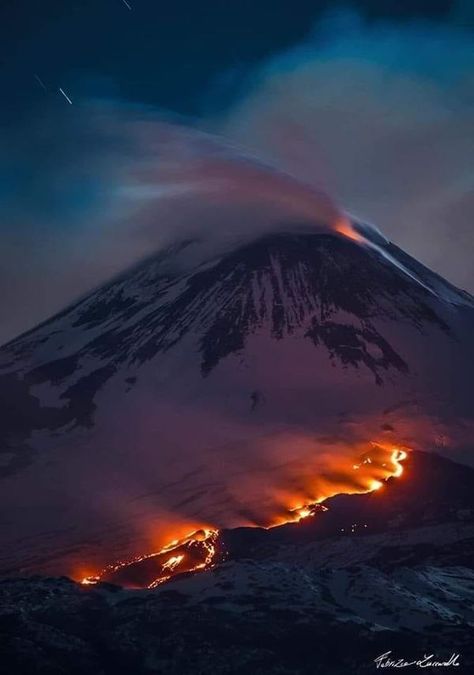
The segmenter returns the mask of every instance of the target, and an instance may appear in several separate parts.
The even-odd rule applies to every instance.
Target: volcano
[[[143,261],[0,350],[0,508],[9,515],[1,533],[0,572],[36,571],[84,576],[108,563],[153,550],[192,531],[249,526],[267,527],[286,521],[294,510],[342,492],[369,492],[374,481],[384,476],[385,461],[354,471],[355,461],[370,442],[428,448],[467,461],[474,413],[472,400],[474,301],[380,236],[354,221],[354,238],[328,231],[287,228],[216,251],[201,241],[184,241]]]

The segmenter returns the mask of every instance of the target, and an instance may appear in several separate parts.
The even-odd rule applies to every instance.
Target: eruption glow
[[[85,585],[92,585],[102,581],[108,581],[131,587],[142,587],[155,588],[178,574],[189,573],[212,568],[216,563],[218,529],[202,529],[190,533],[181,539],[175,539],[157,551],[149,554],[140,555],[128,560],[120,561],[105,568],[95,575],[84,577],[80,582]],[[395,446],[372,442],[371,449],[359,458],[359,462],[352,465],[352,471],[357,471],[361,478],[361,488],[357,489],[353,484],[349,484],[339,492],[354,493],[361,493],[379,490],[389,478],[399,478],[403,472],[402,462],[406,459],[408,450]],[[285,517],[278,516],[268,529],[292,522],[298,522],[328,510],[321,502],[338,492],[334,491],[315,500],[287,509]]]
[[[350,221],[346,218],[341,217],[336,220],[334,227],[335,231],[352,240],[361,243],[366,241],[353,227]]]

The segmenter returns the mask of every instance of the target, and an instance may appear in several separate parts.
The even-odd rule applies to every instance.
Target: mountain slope
[[[199,242],[188,242],[147,260],[0,350],[0,441],[2,485],[0,507],[10,515],[3,532],[0,570],[46,569],[71,572],[84,558],[99,565],[166,542],[172,533],[206,525],[228,527],[245,524],[265,524],[289,508],[288,491],[293,501],[338,493],[361,443],[384,438],[418,447],[428,443],[446,452],[462,452],[474,414],[469,394],[473,365],[471,340],[474,312],[469,298],[436,278],[436,284],[393,248],[390,259],[381,250],[334,234],[303,231],[269,235],[215,255],[202,253]],[[321,475],[326,478],[315,487],[313,477]],[[98,558],[97,541],[101,541],[103,559]]]

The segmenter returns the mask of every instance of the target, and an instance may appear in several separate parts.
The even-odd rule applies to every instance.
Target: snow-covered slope
[[[1,536],[0,570],[43,569],[72,572],[84,559],[99,564],[150,548],[173,534],[207,524],[217,527],[266,523],[282,506],[288,491],[306,496],[309,477],[328,472],[328,455],[351,463],[354,445],[384,436],[398,443],[435,446],[446,452],[462,452],[473,416],[471,390],[473,362],[471,340],[474,312],[470,297],[436,278],[436,282],[397,249],[389,252],[334,234],[303,231],[270,235],[213,256],[203,255],[198,242],[187,242],[142,263],[1,349],[0,354],[0,508],[9,515]]]

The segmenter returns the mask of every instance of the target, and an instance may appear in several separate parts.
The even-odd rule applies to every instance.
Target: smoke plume
[[[77,102],[68,107],[49,99],[27,119],[4,129],[0,141],[0,288],[2,295],[0,344],[17,335],[116,273],[176,238],[210,236],[217,245],[291,223],[333,227],[343,209],[377,225],[388,237],[454,283],[473,290],[471,213],[474,207],[472,190],[473,86],[474,56],[470,34],[463,27],[459,7],[450,24],[366,24],[356,15],[341,11],[320,22],[307,42],[258,66],[229,111],[184,124],[147,107],[116,101]]]

